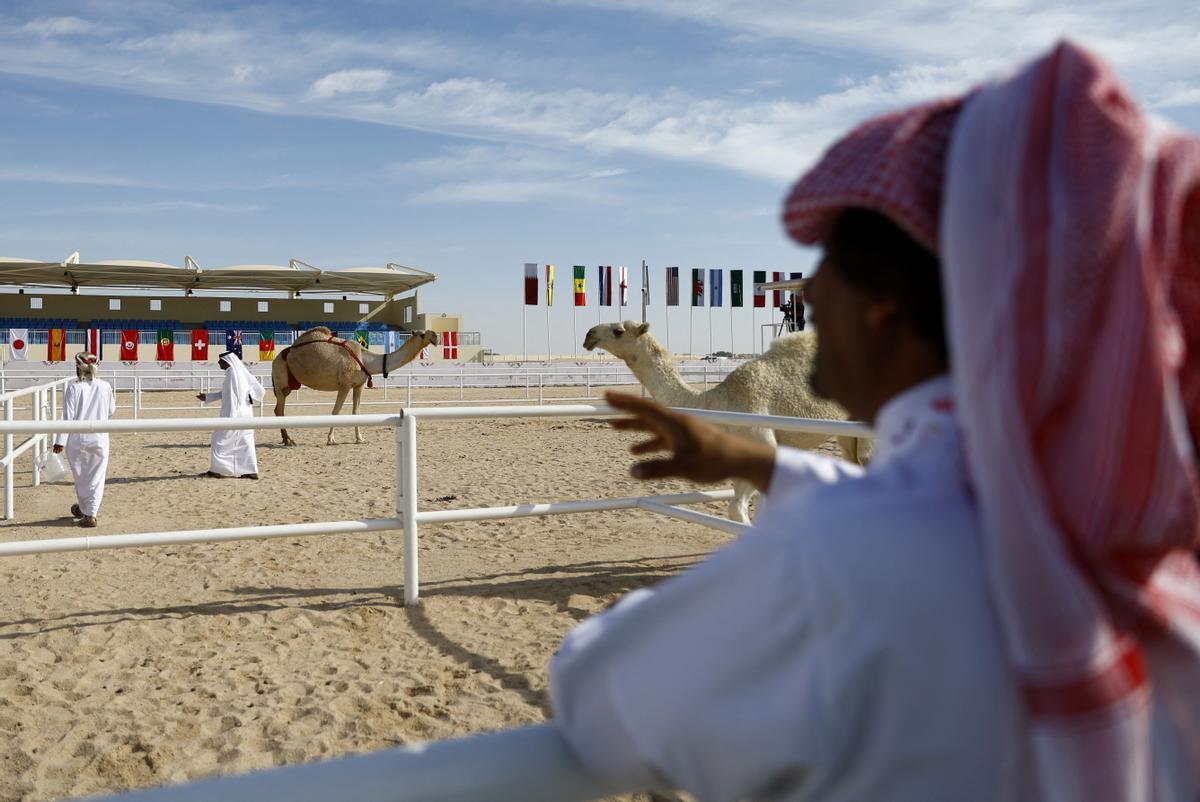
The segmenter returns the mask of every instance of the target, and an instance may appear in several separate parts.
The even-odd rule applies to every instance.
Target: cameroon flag
[[[259,357],[260,361],[268,361],[274,359],[275,343],[275,333],[272,331],[260,331],[259,350]]]
[[[574,305],[577,307],[582,306],[586,306],[586,292],[585,267],[576,265],[573,269],[574,271]]]
[[[174,350],[173,331],[170,329],[159,329],[157,332],[157,340],[156,361],[174,361]]]

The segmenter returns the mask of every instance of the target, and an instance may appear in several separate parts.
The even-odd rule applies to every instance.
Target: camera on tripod
[[[805,326],[803,302],[797,302],[798,293],[792,293],[791,297],[780,306],[783,317],[778,330],[776,336],[786,333],[791,333],[804,330]]]

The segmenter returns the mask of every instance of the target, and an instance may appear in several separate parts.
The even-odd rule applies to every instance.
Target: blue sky
[[[652,265],[652,325],[664,334],[663,273],[666,265],[798,271],[811,266],[816,253],[795,248],[782,235],[777,212],[787,185],[841,132],[863,116],[965,88],[1070,33],[1111,58],[1148,108],[1188,128],[1200,131],[1200,18],[1191,2],[1026,2],[1022,0],[816,3],[773,0],[547,0],[410,3],[379,1],[252,3],[145,0],[4,1],[0,19],[0,255],[59,260],[78,249],[86,259],[141,258],[181,265],[185,253],[205,267],[296,259],[327,267],[398,262],[434,272],[440,280],[420,293],[424,310],[455,311],[497,351],[520,352],[522,264],[553,262],[560,276],[551,329],[555,352],[571,348],[568,267],[586,264],[591,292],[597,264]],[[674,351],[686,348],[688,309],[679,308],[670,319]],[[714,348],[730,348],[729,309],[715,311]],[[751,320],[748,308],[734,316],[736,350],[749,349]],[[530,350],[545,349],[544,310],[530,313]],[[708,351],[707,310],[697,311],[695,348]],[[595,306],[580,311],[578,336],[598,317]]]

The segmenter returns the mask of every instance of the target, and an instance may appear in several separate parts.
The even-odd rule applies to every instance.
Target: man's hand
[[[663,451],[673,452],[668,457],[636,463],[631,470],[632,476],[642,479],[678,477],[701,483],[717,482],[732,478],[750,481],[763,493],[767,490],[774,467],[775,451],[773,447],[728,433],[702,420],[675,412],[651,400],[631,395],[610,392],[604,397],[610,405],[634,416],[610,421],[613,428],[625,431],[646,431],[652,438],[631,447],[631,454],[640,455]]]
[[[53,446],[52,450],[54,454],[59,454],[63,453],[64,449],[64,445],[57,445],[57,444]]]
[[[196,396],[197,399],[201,401],[206,401],[206,394],[204,393],[198,393]]]

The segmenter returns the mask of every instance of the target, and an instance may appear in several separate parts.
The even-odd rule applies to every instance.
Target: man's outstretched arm
[[[627,394],[608,392],[605,397],[607,402],[616,409],[629,413],[631,417],[611,420],[613,428],[624,431],[645,431],[651,438],[630,448],[636,456],[664,451],[672,452],[667,456],[635,463],[630,474],[639,479],[676,477],[702,483],[711,483],[734,479],[747,480],[764,493],[768,490],[775,467],[776,449],[769,445],[732,434],[700,419],[676,412],[654,401]]]

